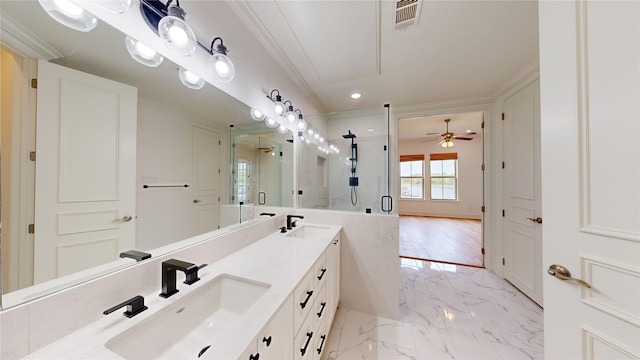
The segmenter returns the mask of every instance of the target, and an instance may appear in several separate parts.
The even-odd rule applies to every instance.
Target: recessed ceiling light
[[[357,93],[352,93],[351,96],[352,99],[357,99],[361,97],[361,94],[356,92]]]
[[[374,130],[375,129],[371,128],[367,130],[369,132],[373,132]]]

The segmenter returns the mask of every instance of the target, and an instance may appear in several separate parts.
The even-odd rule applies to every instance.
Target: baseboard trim
[[[455,219],[472,220],[477,220],[481,221],[483,219],[480,217],[469,216],[461,215],[445,215],[439,214],[435,215],[431,214],[428,215],[424,214],[402,213],[397,214],[400,216],[423,217],[432,218],[451,218]]]
[[[440,260],[436,260],[423,258],[413,257],[408,256],[400,255],[400,258],[413,259],[411,260],[427,261],[431,262],[448,264],[453,265],[464,266],[476,268],[480,268],[484,269],[486,267],[483,265],[465,264],[461,263],[444,261]]]

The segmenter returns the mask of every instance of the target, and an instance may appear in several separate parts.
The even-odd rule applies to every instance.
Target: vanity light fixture
[[[324,142],[324,139],[321,135],[318,140],[321,144],[322,143]]]
[[[257,121],[261,121],[265,119],[266,117],[263,113],[256,109],[254,109],[252,108],[250,112],[252,119],[256,120]]]
[[[277,115],[283,116],[285,113],[286,108],[282,102],[282,98],[279,92],[279,90],[275,89],[273,90],[272,90],[269,96],[267,96],[270,100],[274,102],[273,107],[274,110]],[[276,92],[275,98],[274,96],[274,92]]]
[[[313,135],[314,134],[314,130],[310,128],[307,130],[307,132],[309,135]]]
[[[278,132],[282,134],[286,134],[289,130],[284,124],[279,124],[277,128]]]
[[[163,56],[147,46],[137,40],[130,37],[131,36],[127,36],[125,41],[127,50],[134,60],[144,65],[151,67],[156,67],[160,65],[163,61]]]
[[[97,23],[97,18],[82,8],[67,0],[39,0],[40,4],[47,13],[47,14],[60,23],[77,31],[86,32],[90,31],[96,27]]]
[[[289,105],[287,108],[287,111],[284,116],[288,121],[289,123],[293,123],[297,118],[297,115],[290,100],[287,100],[283,103],[285,106],[288,101]]]
[[[298,119],[296,123],[296,127],[298,131],[303,132],[306,130],[307,126],[307,124],[303,117],[302,113],[300,112],[298,116]]]
[[[195,35],[192,29],[185,21],[186,13],[179,5],[179,0],[175,0],[175,4],[171,4],[173,0],[169,0],[167,4],[167,16],[164,16],[158,23],[158,34],[164,41],[167,48],[176,53],[185,56],[191,55],[195,50],[197,43]]]
[[[214,78],[221,82],[229,82],[235,77],[235,68],[233,63],[227,55],[228,49],[224,46],[222,38],[216,36],[212,41],[211,46],[209,51],[212,56],[209,58],[208,63],[210,71]],[[219,39],[219,43],[214,49],[214,45]]]
[[[266,117],[265,122],[266,125],[271,128],[274,128],[279,125],[278,124],[275,120],[269,117]]]
[[[179,77],[183,85],[189,88],[197,90],[201,89],[205,86],[205,81],[201,78],[194,74],[190,71],[181,67],[179,69]]]
[[[133,4],[133,0],[103,0],[95,2],[97,5],[113,13],[117,14],[121,14],[126,12]]]

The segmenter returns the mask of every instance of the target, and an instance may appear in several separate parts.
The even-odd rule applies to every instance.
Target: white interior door
[[[542,224],[537,219],[542,219],[541,206],[540,151],[540,138],[539,81],[535,81],[504,101],[504,150],[505,156],[504,185],[505,213],[503,238],[505,246],[504,274],[506,279],[537,303],[542,306]]]
[[[219,162],[220,144],[220,138],[218,133],[200,127],[192,126],[192,195],[193,199],[192,214],[192,235],[202,234],[219,228],[220,220],[220,200],[219,196],[220,170]]]
[[[36,172],[34,262],[34,282],[38,283],[115,260],[122,251],[133,249],[135,244],[135,192],[137,88],[39,60],[38,71],[36,144]]]
[[[549,275],[544,276],[545,358],[584,359],[640,359],[640,160],[640,1],[541,1],[539,5],[541,92],[541,115],[543,210],[545,215],[543,232],[545,269],[554,264],[565,266],[574,278],[581,279],[590,284],[591,289],[576,281],[563,281]]]

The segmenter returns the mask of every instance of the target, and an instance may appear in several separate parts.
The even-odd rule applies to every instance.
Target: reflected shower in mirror
[[[0,3],[3,29],[10,25],[21,30],[25,42],[40,43],[41,57],[53,59],[40,72],[37,92],[38,116],[34,116],[36,91],[26,86],[36,74],[36,61],[14,48],[2,50],[3,86],[14,90],[2,93],[2,279],[3,309],[136,263],[132,258],[120,258],[120,253],[130,250],[145,251],[155,257],[195,241],[202,241],[223,231],[218,228],[239,223],[227,221],[222,209],[230,202],[228,124],[252,123],[248,107],[208,83],[200,90],[188,89],[179,81],[178,66],[165,59],[154,67],[145,66],[130,56],[125,43],[126,36],[101,21],[91,32],[81,33],[61,25],[49,17],[36,0],[30,1],[4,1]],[[48,96],[47,76],[53,72],[59,93],[55,99]],[[99,208],[89,208],[89,197],[101,204]],[[60,163],[68,166],[62,175],[58,166],[43,166]],[[53,116],[46,126],[38,124],[45,116]],[[131,115],[122,115],[125,102]],[[129,89],[122,93],[112,92],[112,88]],[[85,107],[84,111],[70,111],[76,106]],[[293,183],[293,174],[289,173],[286,182]],[[126,201],[124,205],[115,205],[115,199]],[[61,106],[59,99],[72,99]],[[281,201],[270,205],[292,205]],[[190,238],[207,232],[207,237]],[[124,236],[115,234],[125,228]],[[57,106],[67,112],[56,111]],[[115,109],[106,107],[111,102]]]

